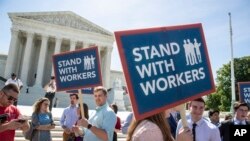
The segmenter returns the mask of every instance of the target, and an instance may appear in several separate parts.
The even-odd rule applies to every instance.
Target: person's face
[[[12,76],[10,77],[14,80],[16,77],[17,76]]]
[[[219,114],[220,113],[216,112],[210,117],[210,120],[214,123],[218,123],[219,121]]]
[[[70,96],[70,101],[71,105],[76,105],[78,101],[78,100],[75,95],[71,95],[73,96]]]
[[[9,92],[2,91],[0,92],[1,94],[1,98],[0,103],[1,101],[2,106],[7,107],[14,103],[16,100],[17,102],[18,97],[18,93],[17,93],[12,90],[7,91]]]
[[[49,101],[45,100],[46,101],[42,102],[41,106],[41,110],[44,111],[46,111],[48,108],[50,104]]]
[[[202,102],[196,101],[192,101],[190,107],[190,111],[192,118],[195,122],[201,119],[202,118],[205,106],[206,105]]]
[[[105,104],[107,99],[107,95],[104,95],[103,91],[101,89],[100,91],[94,92],[94,98],[97,106],[101,106]]]
[[[248,117],[247,116],[248,111],[249,111],[247,106],[240,106],[236,111],[235,113],[236,119],[241,120],[239,121],[244,120]]]

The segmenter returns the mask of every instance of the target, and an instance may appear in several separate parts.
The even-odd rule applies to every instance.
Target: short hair
[[[117,114],[118,110],[118,106],[116,104],[112,104],[111,106],[115,114]]]
[[[11,76],[16,76],[16,74],[14,73],[12,73]]]
[[[233,118],[231,117],[233,117],[231,113],[227,113],[229,114],[226,114],[224,120],[228,120]]]
[[[51,79],[55,79],[55,76],[51,76]]]
[[[100,91],[102,91],[106,97],[107,93],[107,89],[101,86],[99,86],[94,88],[94,93]]]
[[[19,94],[20,91],[19,91],[18,87],[14,84],[11,83],[6,85],[1,89],[1,91],[8,92],[11,90]]]
[[[242,103],[240,102],[235,102],[234,105],[234,112],[235,112],[240,108],[238,107],[244,106],[248,108],[249,111],[249,107],[247,103],[243,102]]]
[[[70,97],[75,96],[77,100],[79,99],[78,94],[74,93],[70,94]]]
[[[216,110],[213,109],[209,110],[208,114],[210,119],[211,115],[212,117],[214,113],[216,113],[220,114],[219,110]]]
[[[200,98],[195,99],[191,101],[190,104],[191,106],[192,101],[195,101],[204,103],[205,106],[205,103],[204,99],[200,97]]]

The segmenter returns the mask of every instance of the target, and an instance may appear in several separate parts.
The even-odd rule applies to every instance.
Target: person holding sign
[[[112,109],[110,108],[108,103],[107,102],[107,91],[104,87],[100,86],[94,89],[94,96],[95,102],[97,106],[95,113],[90,116],[89,120],[85,119],[87,118],[82,118],[82,119],[78,121],[77,125],[81,126],[85,128],[86,128],[84,137],[84,141],[104,141],[102,140],[108,141],[112,141],[113,139],[113,135],[115,127],[116,121],[117,121],[116,116]]]
[[[187,121],[189,129],[192,129],[193,137],[193,141],[221,141],[219,129],[213,124],[203,118],[203,114],[205,109],[205,102],[202,98],[198,98],[190,102],[190,108],[189,106],[190,112],[190,119],[189,117]],[[176,133],[179,133],[179,131],[182,126],[182,122],[180,121],[179,121],[177,126]]]
[[[234,112],[235,114],[233,119],[227,120],[221,123],[220,127],[219,125],[220,132],[221,138],[222,136],[222,141],[229,141],[230,135],[230,126],[233,125],[250,125],[250,121],[248,121],[246,120],[247,114],[249,110],[249,108],[247,104],[248,103],[244,103],[236,102],[234,105]]]

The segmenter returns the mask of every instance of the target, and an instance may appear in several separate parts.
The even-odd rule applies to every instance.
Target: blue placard
[[[146,117],[164,110],[164,109],[172,107],[189,100],[209,94],[215,91],[215,88],[208,54],[201,24],[193,24],[191,25],[169,27],[164,27],[115,32],[116,39],[128,88],[135,116],[138,119]]]
[[[250,108],[250,82],[238,82],[239,93],[240,97],[240,101],[243,102],[247,103]]]
[[[95,86],[102,85],[99,57],[98,48],[96,47],[90,47],[92,48],[88,48],[64,53],[53,55],[53,63],[56,81],[57,91],[74,90],[91,87]]]
[[[94,90],[94,88],[83,88],[81,91],[82,94],[93,94]],[[78,90],[69,90],[71,91],[66,91],[66,93],[78,93]]]

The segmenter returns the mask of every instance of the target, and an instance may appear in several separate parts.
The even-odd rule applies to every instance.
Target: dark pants
[[[117,141],[117,133],[114,131],[113,137],[113,141]]]
[[[51,110],[52,112],[53,100],[55,96],[55,93],[53,93],[49,92],[45,94],[45,97],[49,99],[50,103],[49,108],[50,112]]]

